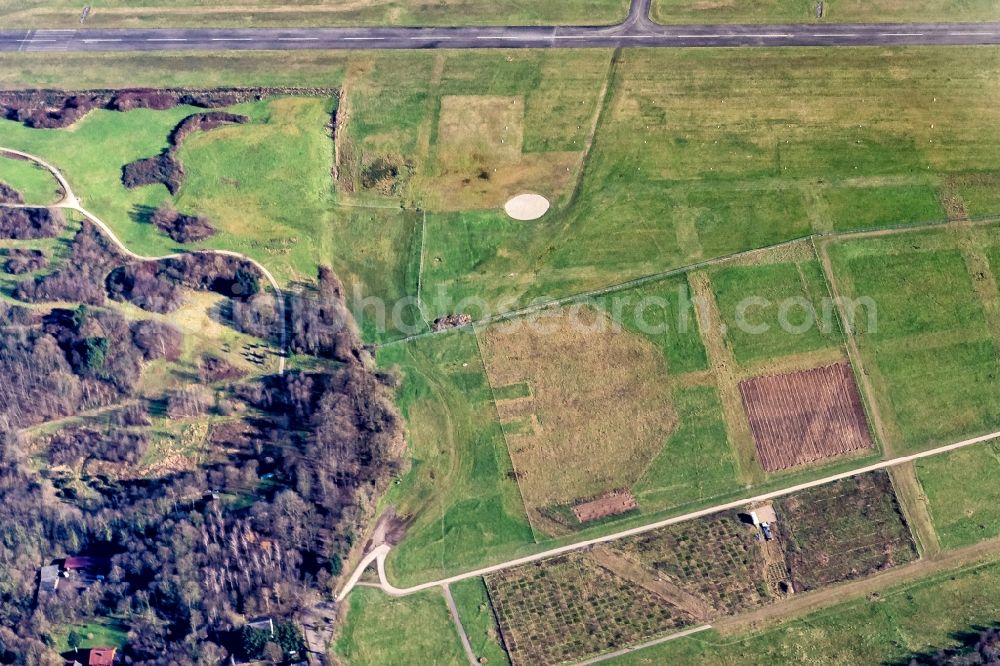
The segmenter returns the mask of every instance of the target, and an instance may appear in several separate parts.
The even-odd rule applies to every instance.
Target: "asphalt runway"
[[[850,24],[689,25],[664,27],[649,20],[649,0],[633,0],[628,17],[620,25],[601,27],[424,27],[263,28],[237,29],[213,28],[0,30],[0,52],[96,52],[290,50],[317,49],[566,48],[661,47],[681,48],[700,47],[967,45],[1000,44],[1000,23]]]

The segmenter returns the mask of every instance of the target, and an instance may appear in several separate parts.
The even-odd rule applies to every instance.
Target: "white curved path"
[[[406,596],[436,587],[453,583],[586,548],[595,545],[614,541],[723,511],[742,507],[752,503],[765,501],[851,477],[856,475],[879,470],[938,455],[1000,438],[1000,430],[989,434],[965,440],[918,453],[882,461],[870,465],[770,492],[725,503],[607,535],[582,541],[438,580],[428,582],[407,588],[397,588],[388,581],[385,569],[385,560],[390,550],[390,546],[383,544],[372,550],[360,563],[337,597],[337,601],[342,601],[356,585],[365,569],[374,561],[377,565],[381,590],[392,596]]]
[[[63,191],[63,197],[53,204],[45,205],[19,204],[2,204],[8,207],[37,208],[58,208],[76,211],[85,217],[102,231],[123,254],[132,259],[143,261],[156,261],[181,257],[187,253],[172,253],[160,256],[146,256],[138,254],[129,249],[106,223],[95,215],[84,209],[64,175],[53,165],[35,155],[18,150],[0,146],[0,157],[4,154],[14,155],[34,162],[48,171],[56,179]],[[283,294],[278,282],[270,271],[259,262],[252,258],[234,251],[205,249],[196,251],[202,253],[210,253],[238,258],[256,267],[270,284],[283,309]],[[281,352],[278,373],[283,374],[287,352],[285,327],[282,326]]]

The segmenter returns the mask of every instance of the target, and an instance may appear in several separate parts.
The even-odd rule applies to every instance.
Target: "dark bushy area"
[[[280,344],[282,335],[288,334],[288,348],[295,353],[307,354],[347,362],[357,359],[358,348],[356,341],[358,336],[354,320],[345,304],[343,285],[329,268],[320,267],[317,288],[295,292],[286,292],[284,302],[279,304],[274,298],[266,294],[241,302],[234,302],[231,315],[233,324],[237,329],[258,337]]]
[[[77,310],[55,309],[42,316],[25,319],[23,314],[17,315],[24,323],[0,327],[0,375],[6,379],[0,385],[0,428],[18,429],[110,404],[132,394],[140,377],[143,361],[162,357],[161,349],[143,347],[137,340],[137,332],[147,324],[143,322],[129,322],[115,312],[81,306]],[[179,332],[174,331],[163,336],[179,338]],[[156,325],[172,328],[165,324]]]
[[[182,214],[168,204],[163,204],[154,211],[150,217],[150,222],[176,242],[182,243],[197,242],[214,235],[216,230],[207,217]]]
[[[3,264],[5,273],[17,275],[40,270],[48,266],[49,260],[47,255],[43,250],[24,248],[13,248],[7,250],[4,256],[6,257]]]
[[[21,240],[47,238],[55,237],[61,232],[65,224],[65,220],[60,210],[42,208],[12,208],[2,207],[0,211],[0,238]]]
[[[0,203],[21,204],[25,203],[23,197],[20,192],[8,184],[0,180]]]
[[[45,89],[0,91],[0,108],[6,119],[19,121],[30,127],[41,128],[59,128],[68,126],[94,109],[125,111],[140,108],[164,110],[181,104],[205,108],[219,108],[250,101],[257,101],[278,95],[291,94],[314,96],[336,96],[340,93],[336,89],[322,88],[281,88],[251,87],[247,88],[223,88],[207,90],[169,89],[151,89],[139,88],[115,90],[106,89],[78,91],[68,91]]]
[[[231,298],[241,299],[252,297],[260,291],[260,274],[254,265],[238,257],[210,252],[197,252],[156,261],[134,262],[115,269],[107,276],[107,293],[115,300],[127,301],[150,312],[165,313],[173,311],[183,304],[183,287],[205,291],[212,291]]]
[[[178,192],[183,182],[184,176],[183,166],[174,156],[173,152],[165,152],[156,156],[140,159],[122,166],[122,183],[129,189],[159,183],[164,185],[173,196]]]
[[[185,118],[173,129],[168,137],[168,147],[159,155],[137,160],[122,167],[122,182],[126,187],[131,188],[158,183],[162,183],[172,195],[177,194],[183,182],[185,174],[182,163],[177,156],[177,151],[186,137],[196,131],[207,131],[226,124],[243,124],[249,122],[249,117],[223,112],[195,113]]]
[[[21,282],[16,288],[14,294],[16,298],[28,302],[67,301],[98,305],[105,303],[105,276],[111,268],[122,261],[121,255],[105,236],[89,221],[85,221],[72,242],[70,255],[58,270],[49,275],[41,276]]]
[[[916,656],[908,661],[899,662],[911,666],[1000,666],[1000,628],[995,626],[985,629],[961,634],[957,636],[962,647]]]
[[[246,375],[246,371],[233,365],[223,358],[212,354],[207,354],[202,357],[199,368],[199,376],[202,383],[208,384],[223,381],[227,381],[239,379]]]
[[[77,467],[90,458],[109,462],[135,464],[141,459],[149,445],[149,435],[145,432],[135,432],[114,428],[110,429],[106,432],[99,432],[91,428],[81,427],[62,430],[48,437],[47,445],[50,464]]]
[[[227,419],[211,427],[208,446],[217,454],[198,467],[157,478],[132,481],[85,476],[61,477],[38,475],[13,424],[0,429],[0,593],[0,641],[16,663],[49,663],[53,658],[47,647],[58,627],[97,615],[123,617],[131,629],[122,656],[123,664],[213,664],[260,656],[287,662],[292,649],[302,652],[301,637],[286,628],[269,645],[244,627],[246,617],[269,616],[281,628],[330,588],[331,580],[370,515],[374,502],[397,472],[404,444],[402,421],[391,401],[391,394],[349,322],[335,333],[316,334],[311,346],[343,360],[320,369],[233,383],[228,390],[231,399],[243,403],[247,416]],[[89,359],[103,347],[85,342],[98,334],[113,337],[104,364],[87,372],[101,371],[134,329],[105,321],[106,316],[85,310],[52,313],[35,343],[49,350],[50,365],[73,377],[75,365],[90,368]],[[106,552],[111,561],[108,576],[80,592],[70,589],[35,601],[38,567],[67,554]],[[49,454],[72,465],[84,455],[126,461],[143,444],[126,436],[97,444],[86,427],[57,435]],[[324,270],[321,287],[301,299],[326,297],[327,303],[311,307],[320,322],[332,312],[346,312],[335,276]],[[222,390],[197,387],[171,396],[178,410],[202,409],[207,397]],[[141,415],[122,412],[121,422],[131,429]],[[36,373],[39,380],[55,376],[50,371]],[[24,393],[17,394],[17,404],[28,404]],[[222,366],[205,360],[216,372]]]

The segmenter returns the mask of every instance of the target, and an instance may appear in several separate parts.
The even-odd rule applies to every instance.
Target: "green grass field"
[[[643,511],[650,513],[701,502],[734,490],[739,484],[736,465],[730,446],[717,391],[711,385],[673,389],[673,405],[678,414],[679,424],[657,456],[632,489]]]
[[[405,377],[397,401],[408,425],[411,468],[397,485],[392,486],[382,504],[394,506],[398,514],[414,518],[405,540],[393,550],[388,563],[392,580],[415,582],[435,578],[447,572],[470,568],[487,559],[494,559],[534,541],[516,483],[510,476],[511,464],[475,336],[466,330],[382,348],[377,361],[385,368],[399,367]]]
[[[71,631],[76,633],[81,639],[79,647],[83,650],[95,647],[115,647],[120,648],[126,644],[129,630],[128,625],[111,618],[95,618],[88,622],[62,626],[54,634],[59,651],[68,651],[72,649],[68,643],[68,636]]]
[[[487,659],[484,663],[502,666],[510,664],[510,660],[502,644],[497,622],[483,578],[475,578],[461,581],[451,586],[451,591],[463,625],[475,655]]]
[[[285,98],[236,106],[232,110],[250,115],[253,122],[189,136],[179,153],[188,175],[174,203],[183,211],[208,215],[220,232],[199,246],[240,251],[263,262],[282,280],[313,278],[316,264],[330,260],[334,245],[328,230],[334,199],[328,175],[333,156],[327,128],[332,101],[319,98]],[[179,107],[166,111],[92,112],[70,130],[40,130],[26,128],[12,121],[0,121],[0,144],[30,152],[53,162],[64,173],[85,207],[108,223],[133,251],[154,256],[176,250],[178,245],[150,225],[139,221],[140,211],[171,199],[164,186],[154,185],[128,190],[119,182],[122,164],[158,153],[166,144],[167,134],[180,119],[197,110],[191,107]]]
[[[22,196],[25,202],[29,204],[46,204],[53,203],[58,198],[60,191],[58,184],[49,172],[32,162],[18,159],[4,157],[0,154],[0,181],[16,189]]]
[[[653,282],[633,289],[617,292],[597,298],[594,302],[628,331],[648,338],[661,348],[668,370],[672,375],[706,370],[708,366],[707,355],[701,338],[691,289],[685,275]]]
[[[467,662],[455,627],[441,592],[434,590],[403,598],[391,598],[379,590],[357,588],[351,594],[347,616],[333,648],[334,656],[353,666],[406,666],[417,663],[433,664],[443,666],[464,666]]]
[[[422,25],[597,25],[617,23],[624,19],[628,8],[627,0],[566,0],[550,3],[525,3],[514,0],[483,2],[476,0],[367,0],[341,3],[318,0],[271,0],[230,3],[214,0],[169,2],[150,0],[134,3],[123,0],[109,0],[93,7],[86,21],[87,27],[116,28],[126,27],[149,28],[182,27],[268,27]],[[36,0],[1,0],[0,17],[6,26],[40,28],[79,27],[82,6],[66,0],[43,2]]]
[[[943,548],[956,548],[1000,535],[1000,492],[996,479],[1000,471],[1000,445],[991,443],[971,447],[918,461],[916,465],[918,477],[930,503],[930,511]]]
[[[870,322],[862,307],[853,329],[875,389],[881,413],[889,420],[889,439],[900,452],[918,450],[993,430],[1000,419],[1000,387],[995,380],[997,343],[984,312],[985,299],[996,300],[976,285],[967,265],[977,251],[976,245],[996,238],[994,229],[986,227],[974,241],[962,242],[960,234],[940,231],[847,241],[829,246],[837,278],[845,297],[872,299],[877,319]]]
[[[921,0],[917,2],[900,2],[896,0],[825,0],[823,19],[816,17],[816,2],[812,0],[765,0],[754,2],[743,0],[723,0],[712,2],[701,0],[654,0],[652,15],[659,23],[737,23],[868,22],[994,21],[1000,19],[1000,5],[994,0]]]
[[[818,261],[810,259],[805,261],[720,268],[711,275],[711,283],[725,329],[725,336],[736,360],[741,364],[838,346],[841,342],[839,326],[828,305],[830,296]]]

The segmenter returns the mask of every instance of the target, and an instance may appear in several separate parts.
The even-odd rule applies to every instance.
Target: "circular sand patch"
[[[528,193],[518,195],[508,200],[504,207],[506,213],[512,218],[518,220],[534,220],[540,218],[546,213],[550,206],[549,201],[541,195]]]

